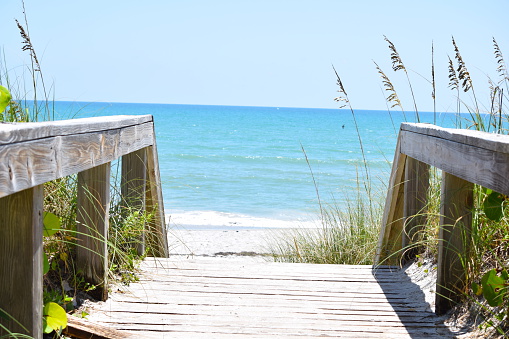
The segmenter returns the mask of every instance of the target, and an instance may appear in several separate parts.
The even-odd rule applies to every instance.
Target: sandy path
[[[280,229],[261,229],[252,228],[248,229],[172,229],[169,236],[170,250],[170,254],[187,255],[208,255],[241,254],[250,255],[268,253],[268,242],[283,231]]]

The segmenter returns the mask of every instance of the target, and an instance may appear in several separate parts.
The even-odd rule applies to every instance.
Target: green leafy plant
[[[0,85],[0,112],[4,111],[9,104],[10,104],[12,98],[10,93],[8,89],[5,87]]]
[[[494,221],[500,221],[503,216],[503,205],[506,199],[505,196],[497,192],[488,189],[484,192],[486,193],[486,197],[483,203],[483,210],[487,218]]]
[[[43,312],[43,333],[50,333],[54,331],[60,333],[67,325],[67,315],[65,311],[61,306],[53,302],[49,302],[44,305]]]

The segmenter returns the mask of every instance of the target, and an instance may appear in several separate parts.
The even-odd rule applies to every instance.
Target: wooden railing
[[[376,256],[375,263],[397,264],[415,255],[419,247],[419,234],[423,227],[428,196],[430,165],[442,170],[440,206],[440,228],[439,233],[436,294],[436,313],[443,314],[452,307],[465,289],[466,274],[463,259],[468,258],[471,240],[473,197],[473,184],[477,184],[509,196],[509,136],[469,130],[448,129],[426,124],[402,123],[399,134]]]
[[[121,190],[123,197],[136,203],[139,209],[154,213],[155,217],[146,227],[137,249],[139,253],[145,252],[145,242],[149,243],[153,255],[167,257],[168,251],[162,194],[161,190],[153,119],[151,115],[138,116],[119,116],[79,119],[53,122],[0,124],[0,307],[23,325],[34,338],[42,338],[42,318],[43,198],[43,183],[77,173],[78,186],[76,231],[77,243],[76,263],[77,269],[82,271],[87,281],[98,286],[99,296],[103,300],[107,298],[107,288],[108,254],[107,243],[110,195],[110,163],[121,156],[122,169]],[[11,331],[27,333],[13,321],[6,323]]]

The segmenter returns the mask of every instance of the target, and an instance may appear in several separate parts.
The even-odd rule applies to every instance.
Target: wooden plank
[[[135,213],[145,214],[145,209],[146,189],[147,185],[146,181],[147,177],[146,165],[147,161],[147,148],[143,148],[134,152],[127,154],[122,157],[121,186],[121,190],[122,198],[128,213]],[[139,255],[145,255],[145,225],[143,228],[140,232],[135,243],[133,245],[136,249]]]
[[[0,198],[24,189],[30,188],[52,180],[83,171],[114,160],[121,156],[145,147],[151,146],[153,142],[153,125],[151,121],[143,124],[120,129],[64,136],[60,136],[0,146],[0,194]]]
[[[405,250],[404,259],[406,261],[415,259],[415,255],[422,252],[422,245],[416,245],[422,238],[422,231],[426,222],[426,218],[425,209],[427,205],[427,196],[429,188],[429,176],[430,166],[411,157],[407,157],[405,168],[404,201],[404,205],[405,231],[402,238],[402,246]]]
[[[123,331],[119,331],[106,326],[97,324],[77,317],[68,315],[68,322],[67,327],[63,330],[63,334],[70,336],[74,338],[83,339],[120,339],[133,338],[136,336],[131,333]]]
[[[424,123],[401,123],[401,130],[420,134],[441,139],[446,139],[456,143],[477,147],[496,152],[509,153],[509,135],[504,135],[473,130],[450,128],[444,128],[430,124]]]
[[[449,310],[460,298],[465,289],[466,277],[466,271],[465,262],[468,257],[471,240],[472,215],[471,211],[473,207],[473,184],[443,171],[442,178],[441,201],[441,212],[438,251],[437,278],[436,299],[436,314],[443,314]]]
[[[155,334],[175,338],[191,338],[205,334],[209,337],[253,338],[262,337],[317,337],[324,336],[360,338],[376,336],[392,338],[451,337],[450,333],[435,324],[437,318],[426,303],[418,297],[423,293],[400,271],[382,270],[387,282],[376,282],[376,274],[368,265],[349,268],[345,265],[323,265],[275,263],[230,261],[224,258],[166,259],[150,259],[143,266],[140,282],[131,284],[123,293],[116,293],[105,303],[90,311],[90,318],[118,329],[127,329],[149,335]],[[371,274],[371,283],[365,280]],[[360,281],[354,281],[357,273]],[[284,277],[288,273],[292,278]]]
[[[509,181],[506,177],[506,173],[509,173],[509,153],[506,153],[485,148],[482,143],[486,138],[480,138],[469,137],[465,139],[475,145],[474,146],[453,141],[434,136],[425,135],[408,131],[402,131],[401,152],[422,162],[429,164],[455,176],[501,193],[509,195]],[[456,135],[447,130],[447,134]]]
[[[238,324],[234,323],[229,326],[201,326],[197,325],[192,327],[192,331],[209,333],[213,338],[215,334],[219,339],[223,333],[243,335],[249,334],[266,335],[289,335],[299,337],[303,334],[325,337],[337,337],[341,332],[368,333],[376,333],[386,338],[392,338],[399,334],[409,334],[408,338],[416,338],[417,335],[421,335],[421,338],[448,338],[446,337],[438,336],[434,329],[419,328],[417,329],[408,328],[388,327],[369,328],[364,326],[347,325],[325,328],[277,328],[265,327],[264,324],[247,326],[244,324]],[[191,332],[189,325],[169,324],[164,323],[158,324],[142,324],[133,323],[129,324],[117,324],[118,329],[131,331],[135,330],[148,329],[155,332],[165,333],[171,336],[173,332]],[[238,338],[245,338],[240,336]]]
[[[25,327],[27,332],[13,321],[6,321],[0,317],[0,323],[7,327],[10,331],[27,334],[35,338],[42,338],[42,279],[42,264],[43,252],[42,241],[43,189],[42,185],[22,191],[0,199],[0,291],[0,307]],[[0,335],[7,334],[0,329]]]
[[[161,181],[159,167],[158,155],[155,137],[155,131],[154,134],[154,145],[147,148],[147,173],[148,177],[146,195],[146,211],[153,214],[153,220],[147,225],[148,229],[148,244],[152,252],[148,254],[155,257],[169,258],[169,254],[168,237],[165,219],[164,204],[161,186]]]
[[[66,136],[89,133],[120,129],[147,123],[152,123],[153,119],[152,115],[143,115],[137,116],[129,115],[120,115],[118,116],[109,116],[53,121],[25,123],[2,123],[0,126],[0,145],[6,145],[16,143],[36,140],[59,136]]]
[[[107,278],[108,268],[108,249],[107,242],[109,222],[110,186],[110,162],[79,173],[78,174],[77,220],[77,235],[76,264],[78,271],[82,271],[86,281],[98,287],[94,290],[89,292],[93,297],[99,300],[106,300],[108,296]]]
[[[402,135],[401,130],[398,138],[387,194],[379,239],[374,260],[375,265],[385,264],[386,265],[399,265],[401,255],[396,253],[402,249],[403,218],[404,194],[404,177],[405,171],[406,155],[401,153],[400,148]]]

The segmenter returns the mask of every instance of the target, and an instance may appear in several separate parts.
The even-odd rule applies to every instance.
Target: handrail
[[[473,183],[504,194],[509,194],[509,181],[506,176],[509,171],[509,136],[476,131],[444,128],[422,123],[403,123],[400,128],[385,206],[380,235],[375,258],[375,264],[387,263],[397,264],[414,255],[418,244],[416,236],[422,228],[425,216],[422,212],[427,204],[429,183],[429,171],[430,165],[442,170],[440,213],[440,223],[437,272],[436,301],[435,305],[437,314],[442,314],[449,310],[465,288],[466,273],[461,259],[468,256],[471,240],[470,236],[472,220],[471,212],[473,201]]]
[[[0,287],[0,307],[23,325],[34,338],[42,338],[42,247],[43,183],[77,173],[78,188],[77,207],[77,243],[76,264],[88,282],[98,286],[96,297],[103,300],[107,299],[107,242],[110,194],[110,162],[122,157],[121,193],[124,199],[136,202],[138,208],[154,214],[154,219],[147,225],[137,251],[141,253],[145,252],[145,242],[149,242],[154,256],[168,257],[168,248],[153,119],[151,115],[137,116],[116,116],[33,123],[0,123]],[[26,333],[23,328],[11,321],[8,326],[18,332]]]

